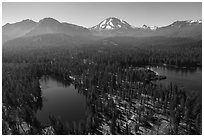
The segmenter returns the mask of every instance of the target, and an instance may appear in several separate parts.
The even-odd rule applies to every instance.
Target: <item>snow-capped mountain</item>
[[[138,27],[142,29],[146,29],[155,30],[159,28],[156,26],[148,26],[144,24],[145,25],[143,25],[140,27]]]
[[[159,28],[156,26],[150,26],[151,31],[152,30],[155,30]]]
[[[136,27],[132,26],[125,21],[124,20],[113,17],[108,17],[110,18],[105,19],[97,25],[90,28],[88,29],[96,31],[107,30],[123,29],[133,29]]]
[[[202,22],[202,20],[188,20],[186,21],[190,23],[190,24],[194,23],[198,23],[201,24]]]
[[[177,21],[173,22],[170,26],[182,27],[186,26],[197,25],[202,24],[202,20],[186,20],[184,21]]]
[[[20,37],[25,37],[41,35],[48,34],[65,34],[76,38],[91,39],[98,39],[106,37],[124,37],[122,36],[129,37],[161,37],[159,36],[166,37],[180,37],[185,38],[202,39],[202,20],[194,20],[176,21],[166,26],[161,27],[151,26],[144,25],[140,27],[135,27],[131,25],[124,20],[113,17],[109,17],[98,24],[90,28],[87,28],[80,26],[68,23],[58,21],[52,18],[45,18],[39,21],[40,22],[35,22],[31,20],[24,20],[20,22],[9,24],[2,26],[2,37],[3,43],[10,40]]]
[[[121,19],[119,19],[115,17],[110,17],[108,18],[107,18],[102,21],[97,25],[90,28],[89,29],[93,31],[108,31],[115,30],[113,31],[118,30],[135,30],[139,28],[140,29],[142,29],[155,30],[159,28],[156,26],[150,26],[144,25],[140,27],[136,27],[132,25],[131,25],[125,21]]]

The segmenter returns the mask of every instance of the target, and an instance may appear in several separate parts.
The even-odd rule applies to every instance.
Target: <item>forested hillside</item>
[[[143,39],[127,38],[114,38],[102,39],[82,44],[72,37],[62,34],[46,34],[43,35],[14,39],[3,44],[2,51],[2,94],[3,110],[2,114],[3,120],[3,134],[127,134],[201,134],[202,99],[201,92],[187,92],[182,88],[171,83],[167,87],[162,85],[154,85],[151,81],[159,78],[154,72],[143,67],[150,64],[167,64],[179,67],[195,68],[202,65],[202,41],[180,39],[156,38]],[[90,112],[86,120],[76,124],[69,123],[69,126],[65,124],[54,116],[50,114],[50,126],[48,127],[42,124],[36,117],[36,111],[42,107],[42,99],[39,79],[44,75],[49,75],[59,78],[65,82],[72,82],[80,92],[86,97]]]

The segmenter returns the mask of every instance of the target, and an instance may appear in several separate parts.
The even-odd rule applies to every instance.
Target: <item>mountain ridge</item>
[[[175,23],[176,22],[188,22],[189,24],[196,23],[202,24],[202,19],[197,19],[199,20],[181,20],[173,21],[170,25],[171,25]],[[24,22],[29,21],[34,23],[38,23],[30,19],[26,19],[18,22],[12,23],[7,23],[1,27],[5,27],[9,25],[13,25]],[[50,17],[45,17],[47,18],[44,18],[38,21],[41,22],[44,20],[51,19],[49,20],[54,20],[60,23],[66,23],[68,22],[59,22],[59,21],[55,19]],[[105,20],[113,18],[120,20],[122,20],[121,22],[126,22],[126,23],[128,22],[123,20],[116,17],[109,17],[105,19],[99,23],[99,24]],[[129,25],[133,28],[141,28],[143,25],[145,25],[149,27],[152,27],[145,24],[144,24],[141,26],[139,26],[137,27],[133,25]],[[84,27],[85,28],[90,29],[98,25],[95,25],[91,27]],[[160,27],[153,25],[151,26],[154,27],[152,26],[160,28],[162,27],[166,27],[164,26],[160,26]],[[83,26],[78,25],[74,24],[72,24],[78,26],[83,27]],[[67,23],[69,24],[71,24],[71,23]],[[168,25],[166,25],[166,26],[170,26]]]
[[[176,21],[166,26],[159,27],[155,26],[150,26],[144,25],[140,27],[136,27],[130,24],[126,21],[115,17],[110,17],[103,20],[98,24],[92,27],[88,28],[81,26],[64,22],[59,22],[58,20],[48,17],[49,18],[44,18],[37,22],[28,19],[18,22],[12,24],[8,23],[2,26],[2,36],[3,42],[20,37],[25,37],[46,34],[51,34],[60,33],[76,37],[112,37],[119,36],[142,37],[162,36],[171,37],[186,37],[198,39],[202,39],[202,20],[194,20]]]

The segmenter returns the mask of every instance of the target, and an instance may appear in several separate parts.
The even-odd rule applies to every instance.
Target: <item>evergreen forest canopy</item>
[[[108,130],[108,134],[202,134],[202,119],[202,96],[201,92],[186,92],[185,89],[171,83],[166,87],[162,85],[155,85],[150,81],[156,77],[154,73],[145,69],[140,69],[147,65],[154,64],[165,64],[180,67],[184,67],[193,69],[202,66],[202,40],[186,38],[159,37],[161,36],[140,38],[119,36],[115,37],[101,38],[92,39],[83,37],[70,36],[65,34],[58,33],[54,34],[45,34],[34,36],[23,37],[7,41],[2,46],[2,128],[2,134],[102,134],[106,133],[104,129]],[[44,75],[49,75],[60,78],[64,82],[72,82],[83,95],[87,98],[90,110],[90,113],[86,120],[76,124],[69,123],[68,126],[54,116],[50,114],[50,121],[51,125],[47,127],[40,122],[36,117],[37,110],[43,107],[39,79]],[[167,128],[163,129],[164,123]],[[133,122],[129,125],[129,120]],[[104,125],[109,128],[106,129]]]

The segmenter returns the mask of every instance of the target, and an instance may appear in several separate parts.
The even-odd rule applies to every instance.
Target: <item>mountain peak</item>
[[[109,17],[107,18],[105,19],[113,19],[120,20],[116,17]]]
[[[13,23],[7,23],[3,26],[5,27],[15,25],[35,25],[37,23],[35,22],[34,21],[29,19],[26,19],[19,22]]]
[[[202,20],[186,20],[186,22],[190,23],[193,24],[191,23],[196,23],[201,24],[202,22]]]
[[[148,26],[144,24],[145,25],[143,25],[139,28],[146,29],[155,30],[159,28],[156,26]]]
[[[39,24],[59,24],[60,22],[55,19],[48,17],[46,18],[45,18],[39,21]]]
[[[105,19],[97,25],[89,29],[99,31],[103,30],[107,30],[122,29],[132,29],[133,27],[125,21],[121,19],[119,19],[115,17],[110,17]]]
[[[147,29],[148,27],[148,26],[144,24],[145,25],[143,25],[139,28]]]
[[[184,21],[177,21],[173,22],[170,26],[182,27],[191,25],[196,24],[202,24],[202,20],[186,20]]]
[[[30,19],[25,19],[25,20],[20,21],[23,22],[28,22],[37,23],[32,20]]]

